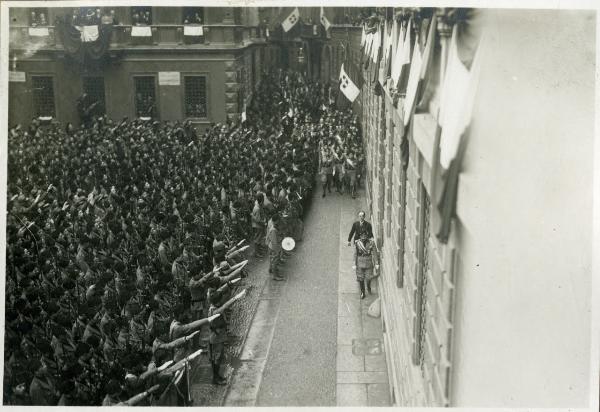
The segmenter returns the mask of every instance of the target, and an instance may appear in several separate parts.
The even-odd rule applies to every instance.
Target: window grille
[[[207,114],[206,89],[206,76],[185,76],[185,111],[187,117],[202,118],[208,117]]]
[[[398,271],[397,287],[404,287],[404,256],[405,242],[406,220],[407,196],[407,172],[405,168],[400,165],[399,170],[400,168],[400,204],[398,220],[399,226],[398,234],[399,242]]]
[[[134,78],[135,94],[135,102],[136,116],[141,117],[156,117],[156,101],[155,80],[154,76],[137,76]]]
[[[34,112],[37,117],[55,117],[55,106],[53,82],[53,78],[50,76],[32,76],[33,97],[34,107]]]
[[[421,183],[421,218],[420,227],[422,228],[420,235],[420,264],[418,284],[417,330],[418,336],[416,337],[417,347],[417,356],[416,363],[420,365],[422,373],[424,373],[425,338],[427,325],[427,318],[429,315],[427,312],[427,287],[428,273],[430,269],[430,252],[429,248],[430,226],[430,214],[431,210],[430,199],[425,187]]]
[[[88,95],[89,100],[91,103],[98,102],[94,109],[93,113],[99,115],[103,115],[106,113],[105,100],[105,94],[104,77],[83,77],[83,92]]]

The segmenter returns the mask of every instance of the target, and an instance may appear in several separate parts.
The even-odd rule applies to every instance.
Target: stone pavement
[[[347,237],[352,224],[357,218],[358,211],[365,208],[362,201],[358,200],[353,203],[344,204],[340,217],[340,237],[338,295],[337,362],[336,387],[337,391],[336,402],[337,406],[390,406],[390,398],[387,372],[383,341],[382,322],[380,318],[372,318],[367,315],[370,304],[377,298],[377,281],[373,279],[371,287],[373,294],[361,300],[354,270],[352,269],[353,261],[353,246],[347,246]]]
[[[361,301],[352,265],[352,247],[348,247],[346,241],[348,232],[363,202],[335,194],[322,200],[317,189],[310,212],[306,219],[305,238],[285,265],[286,282],[266,281],[258,297],[258,305],[236,368],[233,372],[224,406],[389,406],[390,402],[381,324],[381,319],[367,317],[368,306],[376,299],[377,287],[375,280],[372,286],[374,294]]]

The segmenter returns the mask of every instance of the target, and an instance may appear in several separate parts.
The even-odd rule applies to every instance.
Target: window
[[[147,25],[152,25],[152,7],[131,7],[131,17],[132,25],[140,26]]]
[[[83,91],[88,97],[90,104],[97,103],[93,111],[93,114],[98,115],[104,115],[106,112],[105,101],[104,77],[83,77]]]
[[[204,24],[204,8],[200,7],[183,7],[183,24]]]
[[[53,78],[50,76],[32,76],[34,111],[35,116],[40,117],[55,117],[55,104],[54,97]]]
[[[206,76],[184,76],[185,96],[185,109],[186,117],[203,118],[208,117],[207,113],[206,94]]]
[[[30,9],[29,22],[30,27],[44,26],[48,26],[49,22],[48,21],[48,8],[34,8]]]
[[[407,195],[407,173],[406,168],[401,164],[399,168],[400,176],[400,186],[399,190],[400,198],[400,204],[398,220],[399,227],[398,232],[399,247],[398,258],[398,270],[397,287],[404,287],[404,257],[405,239],[406,221]]]
[[[156,101],[155,80],[154,76],[134,76],[135,96],[135,104],[136,116],[141,117],[156,117]]]
[[[419,228],[418,265],[417,295],[415,311],[417,315],[415,319],[416,323],[414,332],[416,333],[415,339],[416,349],[414,353],[414,363],[420,366],[423,373],[425,367],[424,362],[426,333],[428,313],[427,312],[427,287],[428,273],[430,270],[430,250],[429,246],[430,230],[430,220],[431,206],[429,196],[424,185],[420,183],[420,204],[421,204]]]

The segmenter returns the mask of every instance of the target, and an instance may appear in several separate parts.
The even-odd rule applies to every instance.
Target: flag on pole
[[[434,46],[436,37],[436,24],[437,26],[436,16],[434,15],[430,24],[429,31],[425,47],[423,53],[423,58],[420,78],[423,79],[422,80],[426,78],[430,68],[433,57]]]
[[[417,88],[420,80],[422,61],[422,56],[418,46],[418,41],[416,41],[411,61],[405,100],[403,107],[403,118],[404,126],[408,125],[408,123],[412,115],[417,92]]]
[[[429,26],[428,34],[423,52],[420,51],[418,45],[419,43],[418,38],[415,43],[412,60],[410,68],[404,108],[404,125],[406,126],[412,114],[420,99],[425,82],[425,80],[432,57],[432,52],[434,48],[435,36],[436,18],[434,15]]]
[[[398,81],[400,76],[400,71],[402,66],[402,62],[404,57],[404,39],[406,31],[404,27],[400,26],[400,32],[398,36],[397,44],[391,71],[391,76],[394,86],[398,85]]]
[[[441,127],[440,148],[440,163],[443,168],[448,169],[452,160],[456,155],[462,135],[470,121],[474,101],[478,82],[480,63],[480,47],[476,52],[470,72],[464,65],[458,56],[457,41],[457,28],[454,26],[448,53],[448,61],[441,91],[440,108],[438,122]]]
[[[354,102],[355,98],[359,95],[360,91],[353,81],[352,81],[344,70],[344,66],[342,63],[340,74],[340,89],[345,96],[347,97],[350,102]]]
[[[321,7],[320,10],[320,21],[323,25],[325,29],[325,30],[329,30],[331,24],[327,18],[324,11],[324,7]],[[364,27],[363,29],[363,34],[364,32]]]
[[[380,55],[382,31],[380,26],[374,34],[373,47],[372,45],[371,56],[373,62],[377,62],[379,59]]]
[[[282,22],[282,26],[284,31],[287,32],[292,28],[295,26],[299,19],[300,15],[298,7],[295,7],[291,14]]]
[[[412,19],[410,19],[405,30],[403,30],[404,35],[401,34],[402,41],[399,40],[398,48],[394,65],[395,72],[392,72],[392,78],[394,82],[394,87],[399,87],[403,83],[402,79],[407,79],[407,77],[411,56],[411,33]]]

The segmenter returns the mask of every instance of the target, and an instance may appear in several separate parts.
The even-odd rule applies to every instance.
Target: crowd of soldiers
[[[301,241],[303,215],[318,167],[319,149],[335,141],[348,148],[359,144],[352,113],[336,111],[327,99],[328,87],[306,80],[301,74],[280,72],[265,74],[247,110],[247,120],[240,124],[214,124],[200,136],[189,122],[164,122],[96,117],[85,127],[42,125],[35,118],[27,129],[17,125],[9,130],[4,389],[4,403],[22,405],[189,405],[189,369],[202,350],[208,349],[215,385],[227,382],[221,373],[230,307],[246,293],[241,286],[246,273],[245,239],[253,239],[255,252],[259,256],[287,235]],[[200,341],[198,332],[209,327],[209,342]],[[277,276],[281,259],[276,258],[271,269]],[[336,124],[347,121],[351,127],[338,130]],[[338,131],[332,138],[332,127]]]

